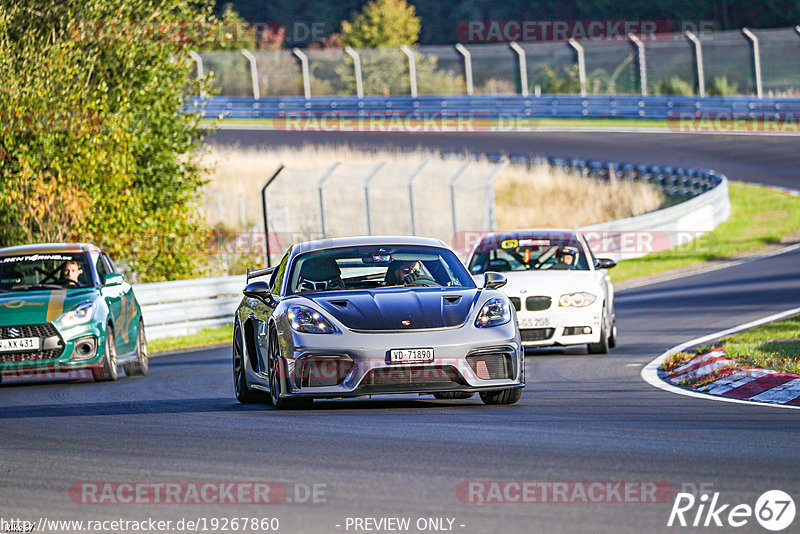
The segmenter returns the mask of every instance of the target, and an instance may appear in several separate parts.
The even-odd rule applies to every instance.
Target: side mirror
[[[484,274],[484,289],[498,289],[502,287],[507,283],[507,279],[503,275],[496,272],[488,271]]]
[[[608,269],[612,268],[616,266],[616,262],[614,260],[607,258],[595,258],[595,269]]]
[[[124,275],[120,273],[109,273],[104,276],[103,285],[106,286],[115,286],[122,285],[125,280]]]
[[[272,295],[268,283],[264,281],[255,281],[250,283],[244,288],[243,293],[246,297],[259,299],[267,302],[272,301]]]

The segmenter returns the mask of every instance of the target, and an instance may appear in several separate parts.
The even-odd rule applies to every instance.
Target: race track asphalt
[[[346,528],[348,517],[411,517],[413,528],[417,518],[452,518],[454,532],[666,532],[673,495],[658,503],[547,503],[471,504],[460,501],[456,489],[464,481],[664,481],[676,491],[705,484],[724,503],[754,505],[759,494],[779,488],[800,499],[800,411],[687,398],[655,388],[640,379],[640,367],[668,348],[686,340],[797,306],[800,300],[799,250],[711,272],[619,292],[617,303],[620,344],[610,355],[596,356],[574,349],[531,353],[527,359],[528,384],[519,405],[504,407],[484,407],[478,399],[439,402],[428,397],[316,402],[312,412],[278,412],[267,406],[243,406],[234,401],[229,347],[154,358],[148,378],[121,378],[117,383],[59,382],[3,386],[0,392],[0,518],[102,519],[278,517],[281,532],[355,532]],[[797,186],[800,159],[794,140],[775,138],[606,134],[547,134],[387,137],[347,134],[347,142],[379,146],[387,143],[564,156],[574,156],[712,167],[734,179]],[[278,504],[86,504],[72,501],[68,488],[85,481],[141,482],[222,481],[274,481],[286,484],[291,501],[315,483],[327,493],[315,503],[285,502]],[[212,136],[211,142],[257,145],[342,140],[334,137],[293,137],[267,132],[223,131]],[[752,519],[740,531],[758,531],[758,524]]]

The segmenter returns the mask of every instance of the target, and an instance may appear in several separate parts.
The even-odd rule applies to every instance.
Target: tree
[[[359,48],[398,47],[402,45],[413,45],[417,43],[420,30],[420,19],[416,16],[414,7],[407,4],[405,0],[372,0],[366,4],[361,12],[354,17],[352,22],[342,21],[341,41],[344,45]]]
[[[202,182],[200,165],[193,155],[200,143],[199,116],[181,111],[201,89],[185,56],[203,30],[213,23],[209,6],[198,8],[194,0],[84,0],[66,3],[59,0],[19,0],[0,9],[0,175],[0,246],[55,240],[83,240],[98,243],[147,281],[191,276],[196,255],[204,238],[202,221],[197,217],[197,195]]]

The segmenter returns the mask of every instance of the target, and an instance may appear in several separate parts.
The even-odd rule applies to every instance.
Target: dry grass
[[[541,165],[530,169],[520,166],[509,166],[497,179],[495,186],[498,225],[499,229],[508,229],[530,227],[576,227],[643,214],[658,209],[664,203],[664,196],[656,189],[647,184],[636,182],[609,182],[583,178],[546,165]]]
[[[241,228],[241,220],[246,219],[246,227],[260,221],[261,207],[258,193],[264,183],[281,164],[294,168],[311,169],[306,175],[319,177],[322,170],[336,162],[363,167],[385,161],[396,164],[418,165],[425,158],[437,162],[436,173],[416,183],[430,186],[429,198],[441,196],[441,212],[449,217],[449,197],[444,186],[433,184],[455,172],[463,163],[457,160],[442,163],[439,153],[420,150],[410,152],[392,151],[368,151],[347,147],[307,146],[302,148],[279,147],[268,150],[247,150],[234,147],[211,149],[204,157],[204,162],[211,170],[206,187],[206,218],[212,225],[221,222],[230,228]],[[574,227],[637,215],[658,209],[665,199],[657,190],[647,184],[622,182],[610,183],[570,175],[544,165],[531,167],[509,165],[496,179],[494,188],[498,229],[533,227]],[[458,202],[475,202],[474,196],[485,194],[477,186]],[[353,173],[353,185],[360,183],[365,174],[364,170]],[[299,171],[294,179],[299,187],[304,175]],[[352,202],[360,202],[360,197],[354,196]],[[464,183],[463,190],[467,190],[469,183]]]

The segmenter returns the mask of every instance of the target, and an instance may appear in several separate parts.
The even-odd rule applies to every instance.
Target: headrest
[[[334,259],[329,257],[318,257],[308,259],[303,262],[300,272],[300,278],[313,281],[327,281],[337,278],[341,275],[341,271]]]

